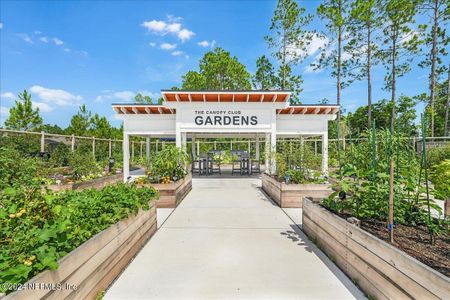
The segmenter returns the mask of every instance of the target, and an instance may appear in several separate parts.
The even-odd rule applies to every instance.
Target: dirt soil
[[[394,232],[395,246],[413,257],[450,278],[450,236],[441,236],[436,239],[435,245],[431,245],[430,238],[427,228],[422,226],[414,227],[402,225],[398,225]],[[387,242],[389,241],[389,234],[384,222],[376,221],[361,221],[361,228],[381,239]]]

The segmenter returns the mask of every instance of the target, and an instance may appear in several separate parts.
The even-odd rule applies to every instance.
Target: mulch
[[[412,227],[414,226],[397,225],[394,231],[394,243],[393,245],[425,264],[450,278],[450,236],[446,235],[435,238],[435,243],[433,246],[430,242],[430,236],[426,227],[422,226]],[[361,228],[381,239],[389,243],[389,233],[384,222],[368,220],[361,220]]]

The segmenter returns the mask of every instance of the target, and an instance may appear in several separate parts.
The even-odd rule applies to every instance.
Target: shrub
[[[427,150],[427,154],[428,162],[429,166],[434,166],[440,163],[441,161],[450,159],[450,144],[447,145],[443,147],[439,147],[428,149]]]
[[[50,156],[49,163],[52,167],[63,167],[68,165],[69,159],[71,152],[68,146],[63,143],[59,143],[51,154]]]
[[[446,200],[450,198],[450,159],[447,159],[434,166],[431,173],[431,179],[434,185],[435,193],[435,198]]]
[[[91,189],[80,191],[71,191],[60,194],[43,194],[40,189],[30,189],[10,187],[0,190],[0,283],[22,283],[38,273],[46,269],[56,269],[58,260],[96,234],[132,214],[136,214],[140,208],[149,209],[149,200],[157,198],[157,192],[152,188],[139,188],[134,185],[121,184],[113,186],[108,186],[100,190]],[[6,286],[0,285],[0,293],[5,292]]]
[[[149,168],[152,176],[163,177],[167,176],[171,178],[175,177],[178,179],[184,178],[186,174],[186,167],[188,163],[189,159],[188,155],[184,150],[174,146],[170,145],[165,147],[164,149],[154,154],[151,160]]]
[[[90,152],[82,152],[78,150],[69,155],[68,164],[72,171],[72,175],[73,179],[78,180],[82,178],[83,176],[87,176],[101,172],[101,170]]]

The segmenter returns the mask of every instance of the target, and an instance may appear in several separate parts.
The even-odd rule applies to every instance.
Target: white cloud
[[[1,94],[0,93],[0,98],[10,99],[14,99],[15,95],[11,92],[6,92]]]
[[[3,23],[1,21],[0,23],[0,29],[4,28],[3,27]]]
[[[152,47],[155,47],[156,45],[156,43],[152,42],[151,42],[148,44]]]
[[[197,43],[197,44],[202,47],[207,47],[211,44],[207,41],[205,40],[203,41]]]
[[[61,40],[55,37],[55,38],[52,39],[55,44],[58,45],[62,45],[64,42]]]
[[[121,91],[117,91],[117,92],[110,90],[104,90],[103,92],[102,90],[102,95],[97,96],[95,100],[95,102],[114,101],[127,102],[131,102],[134,98],[136,94],[135,92],[127,90]]]
[[[184,52],[182,51],[177,50],[179,51],[175,51],[171,53],[173,56],[179,56],[184,54]]]
[[[46,43],[48,43],[48,38],[44,36],[44,37],[39,38],[40,41]]]
[[[162,21],[153,20],[151,21],[145,21],[140,25],[148,29],[149,31],[154,33],[165,34],[166,29],[167,25],[166,22]]]
[[[192,38],[196,34],[188,29],[183,27],[180,22],[181,18],[168,15],[167,17],[168,21],[157,20],[145,21],[140,24],[150,32],[154,34],[161,35],[163,36],[167,34],[173,34],[177,36],[182,42],[184,42]]]
[[[211,48],[214,48],[216,44],[216,42],[214,39],[211,43]]]
[[[25,34],[21,34],[23,35],[20,35],[25,42],[32,44],[33,42],[31,38],[27,35]]]
[[[63,50],[66,52],[71,52],[71,49],[69,48],[64,48]]]
[[[34,34],[39,35],[43,33],[40,31],[34,31]]]
[[[164,43],[160,45],[160,48],[164,50],[171,50],[175,49],[177,45],[176,44]]]
[[[195,33],[187,29],[181,29],[183,30],[179,31],[177,35],[179,39],[183,42],[184,42],[192,38],[195,34]]]
[[[320,73],[324,70],[321,68],[317,68],[317,69],[313,66],[311,65],[309,65],[305,67],[304,72],[307,73]]]
[[[35,94],[43,101],[47,103],[53,103],[60,106],[71,105],[78,105],[82,98],[80,95],[74,95],[64,90],[60,89],[51,89],[36,85],[30,88],[30,91]]]
[[[53,111],[53,108],[46,103],[42,102],[38,102],[34,101],[32,102],[32,106],[34,109],[39,108],[40,111],[43,112],[49,112]]]
[[[171,23],[173,24],[168,24],[167,27],[167,31],[172,33],[176,33],[180,32],[181,28],[181,24],[179,23]]]

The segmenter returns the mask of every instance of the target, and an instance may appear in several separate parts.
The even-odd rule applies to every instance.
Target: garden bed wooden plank
[[[364,274],[348,274],[358,281],[361,287],[367,289],[367,293],[376,295],[380,292],[387,295],[397,294],[399,290],[403,292],[402,298],[407,297],[426,299],[444,298],[450,294],[450,279],[413,258],[403,252],[344,220],[309,200],[305,200],[303,211],[303,230],[321,245],[327,245],[325,250],[332,258],[345,252],[344,258],[336,262],[347,274],[349,265],[355,268],[365,264]],[[380,286],[385,290],[379,290],[373,283],[386,281]],[[377,274],[381,275],[384,279],[380,278]]]
[[[262,175],[262,188],[280,207],[285,208],[298,208],[302,207],[303,199],[306,197],[319,198],[321,199],[329,196],[332,192],[331,185],[326,183],[322,184],[287,184],[283,182],[279,182],[274,178],[264,173]]]
[[[192,188],[192,175],[188,174],[185,178],[168,184],[146,184],[141,186],[150,186],[156,189],[159,193],[159,198],[156,202],[156,206],[159,208],[176,208],[179,204],[185,197],[189,193]]]
[[[91,238],[79,247],[67,255],[59,261],[59,266],[57,270],[48,270],[41,273],[31,279],[26,283],[65,283],[74,284],[78,286],[77,290],[64,289],[55,291],[51,291],[43,289],[17,291],[6,296],[6,299],[52,298],[59,299],[70,297],[74,293],[78,293],[93,294],[91,289],[87,291],[82,287],[90,287],[86,280],[91,277],[95,282],[103,281],[103,285],[110,283],[121,270],[120,268],[113,269],[118,273],[114,274],[112,265],[109,272],[99,273],[96,270],[112,259],[117,259],[123,266],[132,258],[131,249],[139,250],[141,246],[134,246],[137,244],[142,245],[156,230],[156,207],[153,203],[149,210],[145,211],[141,210],[137,214],[115,224]],[[93,272],[97,274],[97,276],[92,277]],[[107,277],[111,279],[108,283]],[[122,257],[122,260],[116,257]]]
[[[55,192],[71,190],[81,190],[91,188],[100,189],[108,185],[118,183],[123,181],[123,173],[116,174],[102,177],[86,181],[64,184],[53,184],[48,186],[47,188]]]

